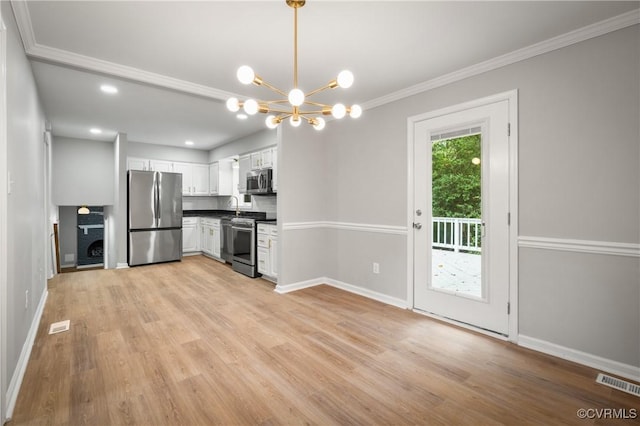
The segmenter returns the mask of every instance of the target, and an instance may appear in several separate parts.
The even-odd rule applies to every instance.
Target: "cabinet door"
[[[192,164],[192,184],[193,188],[192,195],[209,195],[209,166],[201,164]]]
[[[255,152],[257,153],[253,153],[250,155],[251,161],[251,169],[254,170],[261,169],[262,167],[262,153],[260,152]]]
[[[242,194],[246,192],[247,188],[246,187],[246,178],[247,172],[251,171],[251,155],[246,155],[239,158],[239,169],[238,192]]]
[[[213,232],[212,245],[212,255],[218,258],[221,258],[221,233],[220,226],[213,226],[212,228]]]
[[[214,195],[219,195],[219,163],[216,162],[209,165],[209,194]]]
[[[127,161],[127,169],[129,170],[148,171],[149,169],[149,160],[145,159],[137,158],[128,158]]]
[[[150,163],[150,170],[164,172],[173,172],[173,163],[166,161],[155,160],[151,160]]]
[[[199,237],[198,233],[197,224],[184,224],[183,227],[183,252],[193,252],[198,251],[198,237]]]
[[[272,152],[272,148],[268,148],[270,149],[263,150],[261,153],[261,167],[264,168],[268,167],[272,167],[272,156],[273,158]]]
[[[257,251],[258,257],[258,272],[265,275],[271,275],[269,269],[269,249],[265,248],[259,247]]]
[[[277,261],[277,239],[271,237],[270,242],[270,246],[269,253],[270,257],[269,266],[270,271],[269,275],[273,277],[273,278],[277,278],[278,274]]]
[[[173,169],[175,173],[181,173],[182,177],[183,195],[193,195],[192,190],[193,192],[192,179],[192,165],[188,163],[173,163]]]

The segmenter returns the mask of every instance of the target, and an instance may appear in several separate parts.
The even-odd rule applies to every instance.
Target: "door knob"
[[[413,223],[413,227],[418,230],[420,230],[422,228],[422,224],[420,223]]]

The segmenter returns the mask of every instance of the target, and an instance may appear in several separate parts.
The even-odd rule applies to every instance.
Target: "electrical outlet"
[[[380,263],[374,262],[373,265],[373,272],[374,274],[378,274],[380,273],[379,264]]]
[[[26,290],[25,293],[25,309],[28,309],[29,295],[29,290]]]

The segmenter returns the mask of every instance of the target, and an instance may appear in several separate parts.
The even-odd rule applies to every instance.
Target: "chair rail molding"
[[[530,236],[518,236],[518,246],[522,248],[530,248],[571,252],[632,257],[640,257],[640,244],[634,243],[626,243],[603,241],[540,237]]]

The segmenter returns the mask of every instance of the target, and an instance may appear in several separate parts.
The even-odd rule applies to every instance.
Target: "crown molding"
[[[115,76],[127,79],[222,101],[234,96],[240,95],[211,87],[131,67],[38,44],[36,40],[26,1],[11,0],[19,31],[22,38],[26,54],[31,58]],[[361,104],[364,111],[370,109],[440,87],[565,47],[640,23],[640,8],[625,13],[547,40],[450,73],[368,101]]]
[[[87,56],[60,49],[38,44],[36,40],[26,1],[20,1],[12,0],[11,2],[17,24],[27,56],[34,59],[114,76],[130,80],[153,85],[217,100],[224,101],[230,97],[240,95],[219,89],[172,77],[151,72],[132,67]]]
[[[490,71],[547,53],[593,38],[640,23],[640,8],[635,10],[601,21],[570,32],[494,58],[415,85],[366,102],[362,104],[363,110],[370,109],[418,94]]]

